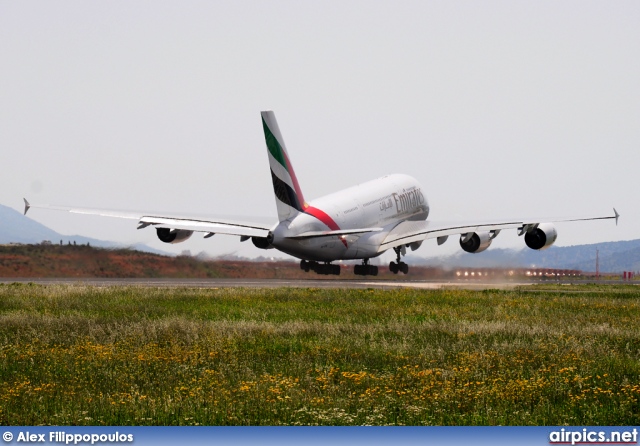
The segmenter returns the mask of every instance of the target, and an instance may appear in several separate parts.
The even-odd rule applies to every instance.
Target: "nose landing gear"
[[[396,262],[390,262],[389,266],[389,270],[394,274],[398,274],[399,271],[405,274],[405,276],[408,272],[409,268],[407,263],[401,261],[402,247],[397,247],[393,249],[397,253],[397,258]]]

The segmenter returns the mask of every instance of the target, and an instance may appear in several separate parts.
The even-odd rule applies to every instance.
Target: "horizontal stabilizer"
[[[310,231],[293,236],[286,237],[292,239],[304,239],[320,237],[324,237],[337,236],[359,234],[374,232],[379,232],[383,230],[383,228],[375,227],[377,228],[348,229],[346,229],[327,231]]]

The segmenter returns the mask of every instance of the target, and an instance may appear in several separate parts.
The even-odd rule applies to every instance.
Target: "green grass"
[[[640,293],[635,286],[570,286],[546,285],[509,291],[280,289],[179,289],[127,287],[0,285],[0,424],[9,425],[227,425],[349,425],[353,424],[456,425],[640,425]]]

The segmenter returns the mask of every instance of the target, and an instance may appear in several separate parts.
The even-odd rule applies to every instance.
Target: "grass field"
[[[640,421],[640,292],[637,286],[550,286],[509,291],[277,289],[167,289],[163,288],[13,285],[0,285],[0,424],[7,425],[301,425],[498,425],[639,425]]]

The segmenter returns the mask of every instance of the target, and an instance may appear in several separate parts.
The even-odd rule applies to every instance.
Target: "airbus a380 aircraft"
[[[265,111],[261,113],[279,221],[272,228],[260,224],[244,223],[215,218],[205,219],[186,218],[122,211],[113,211],[53,206],[33,206],[25,199],[25,215],[31,206],[68,211],[74,213],[100,215],[138,220],[138,229],[154,227],[160,240],[166,243],[177,243],[185,241],[195,232],[203,232],[205,238],[220,234],[240,236],[242,242],[251,239],[256,247],[263,249],[274,248],[301,259],[300,267],[306,271],[312,270],[319,274],[340,274],[340,266],[330,263],[338,260],[361,259],[363,263],[355,266],[355,275],[378,275],[378,267],[369,264],[369,260],[390,249],[396,252],[396,261],[389,264],[390,272],[408,274],[408,265],[400,260],[407,248],[418,249],[424,240],[436,238],[439,246],[451,235],[459,235],[462,249],[470,253],[478,253],[487,249],[502,229],[517,229],[529,248],[539,250],[550,247],[558,237],[553,223],[532,219],[515,219],[480,221],[455,224],[439,224],[428,220],[429,206],[422,187],[413,177],[400,174],[389,175],[307,202],[304,197],[273,112]],[[619,215],[614,207],[614,216],[556,219],[552,222],[614,219],[617,223]]]

